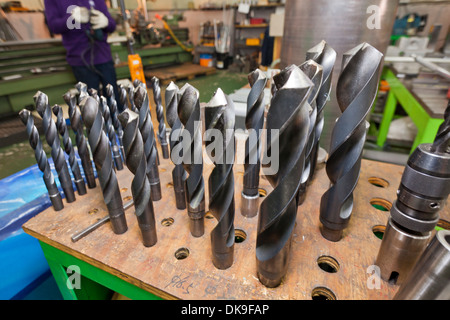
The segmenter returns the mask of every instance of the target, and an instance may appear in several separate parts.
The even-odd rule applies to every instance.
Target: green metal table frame
[[[45,257],[58,287],[62,295],[65,300],[103,300],[111,298],[113,291],[121,294],[128,298],[135,300],[161,300],[163,299],[118,277],[69,254],[42,241],[39,241]],[[79,285],[74,285],[72,270],[79,270]],[[72,271],[68,272],[70,266]],[[77,268],[71,267],[76,266]]]
[[[415,150],[418,145],[424,143],[429,143],[433,142],[439,127],[443,120],[442,118],[433,118],[423,107],[412,94],[396,76],[390,68],[385,67],[381,78],[388,82],[389,86],[389,90],[381,123],[378,132],[377,145],[382,148],[385,144],[391,122],[394,116],[397,104],[399,103],[417,127],[418,131],[411,149],[411,153]]]

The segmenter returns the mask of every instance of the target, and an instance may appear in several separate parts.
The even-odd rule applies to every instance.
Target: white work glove
[[[102,29],[108,26],[109,22],[108,18],[100,11],[95,9],[92,9],[91,11],[91,15],[90,22],[92,26],[93,29]]]
[[[74,21],[78,23],[88,23],[89,21],[89,10],[85,7],[75,6],[75,7],[71,12],[71,16]]]

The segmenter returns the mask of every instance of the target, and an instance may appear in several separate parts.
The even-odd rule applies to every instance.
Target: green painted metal
[[[433,142],[439,127],[443,120],[441,119],[432,118],[410,92],[401,82],[389,68],[384,68],[382,78],[388,82],[390,90],[387,99],[377,138],[377,145],[383,147],[386,141],[390,125],[395,113],[396,107],[398,103],[406,112],[418,129],[418,132],[411,148],[411,153],[415,150],[417,146],[423,143],[429,143]]]
[[[111,290],[119,293],[131,299],[140,300],[161,300],[163,299],[120,278],[71,255],[44,242],[40,241],[40,244],[58,287],[64,299],[69,300],[98,300],[109,299],[111,296]],[[71,266],[75,266],[79,269],[81,277],[79,288],[76,288],[76,283],[73,271],[67,269]]]

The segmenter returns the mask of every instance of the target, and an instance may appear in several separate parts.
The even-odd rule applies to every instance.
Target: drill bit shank
[[[245,122],[246,127],[249,133],[245,146],[245,157],[244,168],[243,187],[241,203],[241,214],[246,217],[252,217],[256,216],[258,210],[259,194],[258,190],[259,186],[260,160],[260,144],[261,134],[264,124],[264,112],[265,108],[264,101],[264,91],[267,81],[265,74],[261,70],[257,69],[249,74],[248,78],[251,88],[250,92],[247,99],[247,112]]]
[[[291,238],[295,223],[297,211],[297,195],[299,188],[305,160],[305,150],[307,139],[307,133],[309,129],[309,113],[307,99],[313,85],[309,78],[295,65],[291,65],[275,76],[274,80],[278,90],[272,99],[270,108],[267,115],[267,154],[276,152],[278,143],[279,151],[278,155],[279,167],[278,172],[266,176],[274,189],[261,203],[258,222],[256,246],[257,274],[261,283],[268,287],[275,287],[279,285],[286,273],[289,259]]]
[[[74,176],[74,182],[76,186],[79,195],[83,195],[86,194],[86,186],[79,167],[72,144],[72,142],[67,129],[62,109],[59,105],[55,105],[52,109],[53,112],[57,118],[56,124],[60,135],[61,135],[63,140],[63,144],[66,153],[69,157],[69,162],[73,176]]]
[[[69,171],[61,145],[57,130],[56,125],[52,117],[51,109],[48,103],[48,96],[38,90],[34,97],[37,111],[43,120],[43,126],[46,140],[51,148],[51,153],[62,189],[63,189],[67,202],[70,203],[76,200]]]
[[[211,233],[212,260],[215,267],[219,269],[227,269],[233,264],[234,246],[234,218],[235,212],[233,167],[235,146],[234,136],[235,122],[235,114],[233,102],[225,95],[221,89],[218,89],[212,99],[205,107],[205,119],[206,131],[205,146],[207,150],[213,148],[214,152],[210,151],[209,155],[215,166],[210,175],[208,180],[209,192],[209,209],[218,222],[216,226]]]
[[[64,206],[63,203],[62,198],[57,187],[56,182],[52,173],[44,150],[41,141],[39,137],[39,133],[37,129],[34,124],[34,120],[29,110],[24,109],[20,111],[19,116],[24,125],[26,125],[26,130],[29,138],[29,142],[31,146],[34,150],[35,156],[36,161],[39,168],[43,173],[43,179],[47,189],[49,196],[50,200],[55,211],[63,210]]]
[[[141,232],[144,246],[149,247],[155,245],[157,241],[156,226],[153,205],[151,198],[150,188],[150,184],[147,177],[146,172],[147,161],[144,152],[144,143],[139,129],[138,114],[126,108],[118,117],[124,130],[124,135],[123,137],[127,166],[134,175],[131,186],[132,194],[135,208],[135,212]]]
[[[326,170],[332,186],[322,196],[320,207],[320,221],[323,225],[320,229],[323,237],[330,241],[339,241],[342,237],[343,231],[347,226],[351,216],[353,205],[353,191],[358,181],[360,169],[362,152],[366,137],[366,119],[376,95],[378,86],[383,55],[369,44],[363,43],[344,54],[342,71],[337,84],[337,100],[342,113],[336,122],[332,132],[331,140],[330,155],[326,165]]]
[[[127,231],[127,225],[123,207],[122,199],[117,178],[113,166],[112,155],[108,139],[103,129],[104,124],[102,115],[99,109],[99,105],[94,98],[88,97],[82,101],[81,110],[83,119],[89,133],[88,139],[92,152],[104,198],[110,217],[112,229],[117,234],[121,234]]]

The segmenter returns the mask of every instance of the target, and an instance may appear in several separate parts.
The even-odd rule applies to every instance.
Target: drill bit
[[[126,163],[124,152],[123,143],[123,130],[119,120],[118,119],[118,111],[117,102],[115,99],[114,89],[112,85],[109,83],[106,87],[106,95],[109,99],[109,102],[110,114],[114,128],[117,133],[118,138],[119,142],[119,147],[122,155],[122,159],[124,164]]]
[[[169,139],[171,153],[179,142],[179,135],[182,125],[178,117],[177,109],[178,107],[178,98],[177,96],[179,89],[172,81],[166,88],[165,94],[166,116],[168,124],[171,128]],[[181,163],[179,164],[174,163],[175,167],[172,171],[172,177],[177,210],[178,209],[182,210],[186,208],[185,183],[186,173]]]
[[[323,72],[323,78],[316,100],[316,104],[317,112],[316,121],[314,125],[314,139],[310,157],[311,159],[311,163],[310,172],[307,183],[310,183],[313,179],[316,167],[320,140],[324,124],[324,109],[326,104],[329,99],[330,91],[331,91],[332,75],[337,55],[335,50],[330,47],[323,39],[319,44],[308,50],[306,54],[306,59],[310,59],[322,66]]]
[[[87,97],[89,96],[88,89],[86,84],[82,82],[78,82],[75,86],[78,92],[78,99],[77,101],[79,106],[83,100]]]
[[[86,186],[79,167],[72,144],[72,142],[67,129],[65,120],[63,114],[62,108],[58,105],[54,105],[52,109],[53,113],[57,118],[56,124],[58,131],[61,136],[63,140],[63,145],[66,153],[69,157],[69,162],[74,179],[74,182],[79,195],[83,195],[86,194]]]
[[[234,136],[235,122],[235,112],[233,102],[219,88],[210,101],[205,107],[205,146],[207,150],[213,148],[213,152],[208,153],[214,164],[214,168],[211,173],[208,180],[209,192],[209,210],[218,221],[216,227],[212,230],[211,236],[212,262],[217,269],[227,269],[233,264],[235,231],[234,233],[235,200],[234,199],[234,179],[233,170],[235,146]]]
[[[144,152],[144,143],[139,129],[138,114],[126,108],[118,117],[124,130],[124,135],[123,137],[127,166],[134,175],[131,185],[131,189],[135,208],[135,212],[141,232],[144,246],[150,247],[156,244],[157,238],[155,218],[152,199],[151,201],[150,184],[146,172],[147,161]]]
[[[151,195],[153,201],[159,201],[162,197],[161,188],[157,160],[157,151],[155,138],[149,106],[149,100],[147,90],[139,86],[134,93],[134,102],[139,112],[139,127],[144,143],[144,151],[147,161],[147,174],[151,187]]]
[[[315,125],[317,118],[317,112],[316,99],[319,91],[321,87],[323,76],[323,68],[319,64],[312,60],[308,60],[299,66],[299,67],[310,79],[314,85],[310,94],[307,101],[310,108],[310,125],[309,130],[307,135],[308,137],[306,148],[305,161],[305,166],[301,180],[301,184],[299,190],[297,204],[300,205],[304,202],[306,195],[307,184],[310,174],[312,158],[312,150],[315,139]]]
[[[36,161],[39,168],[43,173],[43,179],[47,189],[49,196],[50,200],[55,211],[59,211],[64,208],[63,201],[58,189],[44,150],[41,141],[39,137],[39,133],[34,123],[34,119],[29,110],[24,109],[19,112],[19,116],[24,125],[26,125],[26,130],[29,138],[29,142],[31,146],[34,150],[35,156]]]
[[[133,85],[128,85],[126,89],[128,93],[128,96],[130,105],[130,109],[135,112],[139,113],[139,112],[136,107],[134,103],[134,89]]]
[[[69,117],[72,129],[75,134],[75,139],[85,176],[87,182],[88,188],[96,188],[96,183],[92,163],[90,158],[90,154],[86,140],[83,130],[83,125],[81,117],[81,113],[76,104],[76,97],[69,92],[67,92],[63,97],[68,106]]]
[[[260,156],[260,143],[261,135],[264,124],[264,113],[265,109],[264,100],[264,91],[268,79],[260,69],[257,69],[248,75],[248,79],[251,89],[247,99],[247,111],[245,120],[245,124],[248,131],[249,136],[246,141],[245,148],[244,174],[243,179],[243,189],[241,195],[241,214],[246,217],[253,217],[257,215],[259,200],[259,190]]]
[[[112,154],[108,139],[103,130],[103,118],[96,100],[92,97],[88,97],[82,101],[81,107],[82,117],[88,131],[88,140],[91,147],[94,162],[96,166],[100,184],[106,205],[110,216],[111,224],[114,233],[121,234],[127,230],[127,225],[123,207],[122,199],[117,178],[113,167]]]
[[[169,152],[166,133],[166,129],[164,116],[164,112],[162,103],[161,90],[159,83],[159,79],[153,76],[151,80],[152,86],[153,94],[156,107],[156,113],[158,124],[159,122],[157,135],[160,143],[164,159],[169,159]]]
[[[342,114],[338,119],[332,131],[330,153],[326,166],[326,171],[331,183],[330,187],[322,196],[320,208],[320,221],[323,225],[320,229],[323,237],[330,241],[339,241],[342,237],[343,231],[347,226],[351,217],[353,206],[353,191],[358,181],[361,163],[361,158],[366,136],[366,118],[376,96],[382,64],[383,54],[367,43],[363,43],[344,54],[342,70],[337,83],[337,100]]]
[[[48,96],[39,91],[35,94],[34,99],[37,111],[42,118],[46,141],[51,148],[51,153],[62,189],[63,189],[67,202],[70,203],[76,200],[71,178],[62,148],[55,123],[52,117],[51,109],[48,103]]]
[[[261,203],[258,222],[256,245],[257,273],[260,282],[267,287],[275,287],[280,284],[287,270],[290,252],[290,245],[297,212],[297,195],[299,188],[305,160],[305,151],[309,126],[309,113],[307,99],[313,86],[311,81],[296,65],[290,65],[273,78],[277,87],[276,95],[272,98],[266,121],[267,135],[267,154],[271,154],[272,158],[278,156],[278,171],[273,174],[265,174],[274,189]],[[267,166],[263,160],[263,173]]]
[[[200,114],[199,93],[195,88],[188,84],[185,84],[178,93],[178,115],[180,120],[184,127],[180,133],[180,136],[183,137],[183,146],[185,143],[188,147],[183,149],[182,162],[184,168],[188,174],[185,182],[186,202],[188,215],[190,219],[190,232],[195,237],[201,237],[204,233],[205,197],[203,174],[202,145],[202,135]],[[184,140],[189,138],[189,142]],[[172,160],[174,159],[172,154]]]
[[[110,142],[114,162],[116,170],[123,170],[123,163],[119,147],[117,141],[114,127],[111,120],[110,111],[107,102],[106,98],[102,96],[100,99],[100,108],[103,118],[104,118],[105,132]]]
[[[444,121],[440,128],[433,143],[427,143],[419,145],[410,156],[405,167],[397,194],[397,198],[391,207],[389,220],[381,243],[376,262],[380,269],[380,275],[383,280],[397,284],[402,284],[428,244],[432,232],[439,220],[439,212],[444,207],[450,191],[450,151],[448,147],[450,142],[450,113],[447,108]]]

